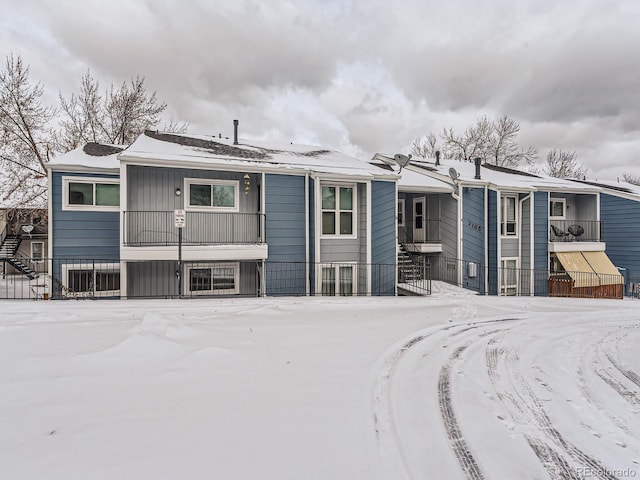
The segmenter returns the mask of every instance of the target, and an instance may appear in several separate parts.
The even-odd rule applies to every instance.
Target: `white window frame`
[[[70,270],[83,270],[92,271],[94,276],[94,286],[95,284],[95,275],[96,271],[106,270],[109,273],[116,273],[120,274],[120,263],[66,263],[61,265],[63,282],[63,295],[69,297],[105,297],[120,296],[121,289],[115,290],[80,292],[71,292],[69,289],[70,282],[69,277]],[[122,279],[120,279],[120,284],[122,287]]]
[[[96,199],[96,184],[107,184],[120,185],[120,180],[112,178],[84,177],[76,176],[63,176],[62,179],[63,200],[62,205],[62,210],[75,211],[95,211],[116,212],[120,212],[120,205],[111,206],[103,205],[95,205]],[[69,204],[69,183],[76,183],[93,184],[93,204],[89,205]]]
[[[337,262],[335,263],[324,263],[318,264],[317,277],[317,285],[316,294],[320,296],[347,296],[345,295],[341,295],[340,290],[340,270],[345,267],[350,267],[352,272],[352,294],[349,296],[357,296],[358,292],[358,266],[357,262]],[[323,295],[323,277],[322,273],[324,268],[333,268],[335,272],[335,295]]]
[[[320,212],[320,238],[332,238],[353,239],[357,238],[357,213],[358,195],[357,184],[324,183],[320,185],[320,202],[319,206]],[[340,195],[340,188],[352,188],[352,234],[340,234],[340,214],[341,210],[339,209]],[[334,187],[336,190],[336,209],[326,209],[322,208],[322,187]],[[322,232],[323,226],[323,213],[326,212],[335,212],[335,234],[326,234]],[[348,210],[343,211],[348,212]]]
[[[500,198],[501,227],[500,228],[501,238],[519,238],[519,228],[520,224],[519,219],[519,207],[518,209],[519,200],[517,195],[501,195]],[[507,230],[506,199],[510,198],[514,199],[514,222],[515,224],[514,233],[508,233]]]
[[[517,296],[519,292],[519,257],[502,257],[500,260],[500,275],[499,290],[499,294],[503,296]],[[505,270],[510,268],[504,265],[507,262],[514,262],[515,278],[515,284],[505,284]],[[513,293],[509,293],[509,289],[513,289]]]
[[[185,209],[192,211],[207,211],[230,212],[239,212],[239,181],[235,180],[212,179],[200,178],[185,178],[184,183]],[[234,187],[234,206],[232,207],[213,206],[191,205],[190,200],[190,189],[191,185],[207,185],[212,187],[216,185],[228,186],[230,185]]]
[[[566,220],[566,207],[567,207],[565,198],[550,198],[549,203],[549,219],[552,220]],[[554,203],[562,203],[563,207],[563,215],[561,216],[553,216],[552,214],[553,210],[552,205]]]
[[[405,227],[405,200],[404,198],[400,198],[399,200],[398,198],[398,221],[397,223],[399,227]]]
[[[209,262],[205,263],[184,264],[185,268],[183,291],[188,295],[194,296],[203,295],[209,296],[214,295],[234,295],[240,293],[240,262]],[[234,268],[234,289],[222,289],[198,290],[194,291],[190,290],[190,271],[193,269],[213,269],[216,268]],[[212,279],[212,288],[213,286],[213,277]]]
[[[30,246],[30,258],[34,261],[38,263],[43,262],[45,259],[45,248],[44,241],[33,241],[32,239]],[[39,244],[42,245],[42,254],[41,258],[36,259],[34,255],[34,248],[33,248],[35,244]]]

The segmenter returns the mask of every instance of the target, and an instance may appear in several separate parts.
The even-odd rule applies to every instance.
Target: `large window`
[[[549,213],[550,219],[560,220],[564,220],[566,217],[566,199],[562,198],[551,198],[549,206]]]
[[[116,263],[105,263],[103,264],[67,264],[62,266],[64,282],[62,287],[64,296],[120,296],[120,266]]]
[[[187,207],[194,209],[209,209],[225,211],[238,211],[238,187],[239,183],[237,181],[221,180],[186,179],[187,203]]]
[[[186,284],[186,292],[193,295],[213,295],[218,294],[223,295],[239,293],[239,263],[219,263],[217,264],[195,265],[187,267]]]
[[[356,264],[333,264],[329,265],[320,265],[320,290],[322,295],[327,296],[350,296],[356,293]]]
[[[63,209],[68,210],[95,210],[118,211],[120,200],[120,189],[119,180],[115,179],[97,179],[85,177],[63,177]]]
[[[517,198],[514,196],[501,196],[501,236],[517,236]]]
[[[500,295],[517,295],[518,289],[518,258],[501,258],[500,285]]]
[[[355,196],[355,186],[328,186],[326,185],[322,187],[322,235],[338,235],[355,236],[355,210],[354,206]]]

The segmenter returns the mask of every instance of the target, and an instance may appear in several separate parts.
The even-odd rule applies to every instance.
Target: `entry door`
[[[423,243],[425,239],[425,200],[424,196],[419,198],[414,198],[413,203],[413,241],[417,243]]]

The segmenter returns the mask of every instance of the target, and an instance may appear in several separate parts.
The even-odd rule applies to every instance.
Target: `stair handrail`
[[[19,256],[13,255],[15,256],[10,257],[10,260],[18,261],[22,263],[28,267],[35,275],[36,277],[39,276],[39,272],[37,270],[37,264],[38,262],[31,257],[27,256]],[[26,275],[26,272],[22,272],[22,273]]]
[[[0,245],[2,245],[7,236],[8,224],[9,223],[5,223],[5,225],[0,234]]]

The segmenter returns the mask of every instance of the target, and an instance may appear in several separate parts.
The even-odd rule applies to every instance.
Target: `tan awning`
[[[593,252],[582,252],[583,255],[592,268],[599,276],[601,285],[622,284],[623,282],[623,277],[608,257],[605,252],[599,251]]]
[[[600,285],[600,280],[583,255],[582,252],[557,252],[556,254],[558,259],[566,271],[574,281],[574,287],[578,288],[583,287],[590,287]]]
[[[623,284],[623,277],[604,252],[600,251],[594,252],[557,252],[556,254],[558,259],[566,271],[574,281],[574,288],[604,285],[619,284]]]

